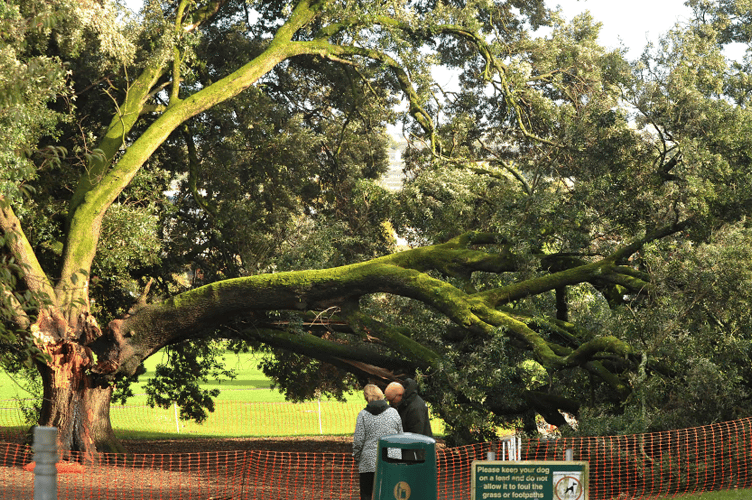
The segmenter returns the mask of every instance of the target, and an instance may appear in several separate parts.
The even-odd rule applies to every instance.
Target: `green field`
[[[225,354],[225,367],[234,370],[237,376],[232,380],[206,382],[202,387],[209,389],[217,388],[221,391],[216,400],[215,410],[206,421],[200,424],[179,417],[179,409],[172,407],[166,409],[149,407],[143,385],[154,372],[157,364],[164,361],[162,353],[158,353],[146,361],[146,373],[140,377],[140,383],[133,387],[134,397],[128,399],[126,405],[112,405],[110,410],[111,420],[116,434],[125,439],[152,439],[206,437],[224,438],[229,437],[311,435],[349,435],[354,431],[355,417],[365,404],[361,392],[349,394],[345,403],[327,399],[297,404],[287,403],[280,392],[271,388],[269,380],[258,367],[260,358],[253,354]],[[17,399],[25,399],[31,396],[24,392],[6,374],[0,374],[0,402],[2,407],[15,407]],[[0,415],[0,426],[23,429],[16,411]],[[443,436],[443,422],[434,419],[431,426],[437,436]]]
[[[670,497],[666,497],[666,500],[670,498],[680,498],[683,500],[749,500],[752,496],[752,490],[746,489],[741,489],[739,490],[727,490],[701,493],[699,494],[692,494]]]
[[[236,400],[266,402],[284,402],[284,396],[279,392],[270,388],[270,381],[257,366],[260,360],[254,353],[236,355],[228,352],[225,356],[225,367],[235,370],[237,377],[233,380],[227,380],[220,382],[210,381],[201,386],[207,388],[218,388],[222,391],[217,401]],[[157,364],[165,361],[164,355],[160,352],[147,359],[145,363],[146,373],[140,377],[139,384],[133,387],[133,391],[136,396],[128,400],[128,404],[146,404],[146,398],[143,386],[149,377],[153,375]],[[27,398],[31,396],[24,391],[4,373],[0,373],[0,400],[8,400],[18,398]]]
[[[225,368],[235,370],[236,378],[232,380],[225,380],[220,382],[212,381],[202,384],[203,388],[210,389],[218,388],[221,392],[216,401],[280,402],[285,401],[283,394],[276,390],[271,389],[271,382],[258,367],[261,358],[252,353],[242,354],[226,353],[225,358]],[[145,404],[146,400],[144,393],[143,386],[154,373],[156,364],[167,361],[162,353],[157,353],[145,361],[146,373],[140,377],[138,385],[132,389],[137,396],[129,400],[127,404]]]

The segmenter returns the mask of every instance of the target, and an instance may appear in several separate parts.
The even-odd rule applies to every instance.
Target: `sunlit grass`
[[[231,380],[210,381],[201,385],[206,389],[219,389],[220,393],[216,400],[215,411],[208,414],[208,418],[201,424],[180,417],[178,407],[152,408],[148,406],[144,385],[153,374],[158,363],[165,361],[162,354],[158,353],[147,360],[145,364],[146,372],[132,389],[135,396],[128,399],[125,405],[111,405],[110,412],[113,428],[119,437],[127,439],[156,439],[200,437],[229,438],[233,437],[315,435],[349,435],[353,433],[357,414],[365,405],[362,394],[358,392],[347,395],[345,403],[328,399],[296,404],[286,402],[283,394],[271,387],[271,383],[257,366],[260,360],[255,354],[225,354],[225,367],[236,371],[236,378]],[[0,374],[0,407],[7,406],[7,410],[0,409],[0,425],[10,432],[10,427],[21,429],[25,428],[20,412],[11,410],[18,407],[15,399],[31,397],[18,391],[18,385],[14,383],[4,374]],[[431,425],[435,435],[443,436],[443,422],[433,419]]]
[[[746,489],[736,489],[732,490],[725,490],[699,493],[695,494],[683,494],[675,496],[658,498],[658,500],[680,499],[683,500],[747,500],[752,499],[752,490]]]

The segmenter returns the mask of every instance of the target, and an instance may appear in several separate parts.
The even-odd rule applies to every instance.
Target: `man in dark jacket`
[[[424,435],[429,437],[433,437],[427,407],[424,401],[417,393],[417,382],[412,379],[408,378],[404,380],[404,385],[397,382],[392,382],[386,387],[385,396],[391,405],[396,408],[401,418],[404,432],[410,432]]]

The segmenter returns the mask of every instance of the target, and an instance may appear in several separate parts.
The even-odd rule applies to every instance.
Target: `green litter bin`
[[[379,439],[373,495],[373,500],[437,500],[437,469],[435,445],[435,439],[414,433],[403,433],[385,436]]]

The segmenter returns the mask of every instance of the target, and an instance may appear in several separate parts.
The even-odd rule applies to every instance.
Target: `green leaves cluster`
[[[49,298],[41,297],[29,290],[19,290],[18,285],[25,273],[23,266],[7,255],[0,255],[0,366],[5,370],[11,373],[20,374],[28,371],[32,368],[35,361],[44,361],[48,357],[35,345],[27,326],[32,322],[39,308],[47,302]],[[6,244],[8,238],[13,238],[9,235],[0,239],[0,247]]]
[[[4,0],[0,3],[0,166],[0,192],[3,196],[16,198],[21,194],[23,183],[34,177],[37,171],[29,158],[38,148],[37,143],[44,135],[55,134],[58,122],[66,117],[65,113],[49,108],[47,104],[70,95],[70,90],[67,84],[64,66],[60,58],[39,54],[37,44],[61,18],[54,5],[43,2],[24,4],[24,9],[17,3]]]
[[[751,188],[747,62],[725,60],[724,43],[743,40],[745,2],[692,2],[696,19],[669,32],[659,46],[648,49],[639,61],[627,62],[619,52],[606,52],[596,44],[599,25],[586,14],[566,24],[553,15],[553,29],[545,37],[501,42],[502,37],[487,39],[498,62],[490,73],[486,58],[463,65],[461,90],[437,95],[427,106],[441,111],[445,121],[435,127],[438,150],[414,141],[405,154],[410,175],[399,200],[396,227],[417,244],[435,243],[473,228],[503,234],[524,266],[501,277],[474,275],[476,289],[512,282],[524,284],[570,266],[592,262],[658,229],[679,225],[658,242],[619,261],[648,282],[639,290],[593,282],[532,296],[510,304],[524,318],[537,318],[536,331],[550,343],[559,343],[558,332],[541,326],[554,318],[567,319],[577,343],[610,334],[624,340],[647,358],[616,359],[602,353],[596,356],[610,371],[623,377],[634,390],[628,401],[618,401],[590,376],[548,368],[551,380],[545,392],[579,402],[590,423],[581,432],[607,428],[634,432],[695,425],[733,417],[751,406],[742,367],[748,364],[748,349],[733,318],[745,318],[745,275],[750,264],[745,236]],[[506,346],[508,356],[526,356],[512,343]],[[734,276],[725,274],[735,266],[741,271]]]
[[[222,356],[225,351],[223,343],[210,340],[183,342],[178,346],[167,348],[166,353],[168,358],[166,362],[157,365],[154,375],[148,382],[145,388],[148,404],[170,409],[173,404],[180,406],[180,417],[201,423],[208,417],[208,412],[214,412],[214,400],[220,393],[219,389],[203,389],[200,384],[213,380],[231,379],[235,377],[234,371],[225,369]]]

